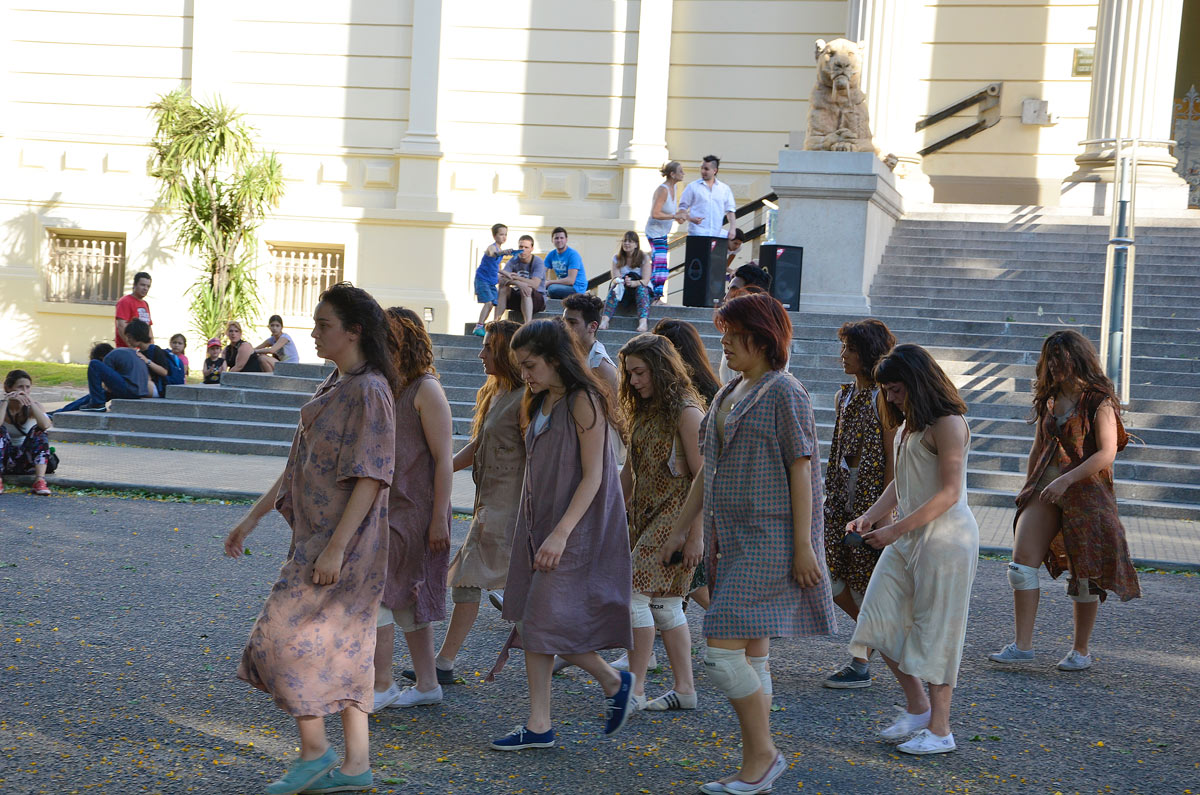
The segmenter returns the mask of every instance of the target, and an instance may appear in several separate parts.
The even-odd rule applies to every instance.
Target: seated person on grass
[[[3,420],[0,426],[0,494],[5,490],[2,476],[34,473],[36,478],[32,488],[33,494],[45,496],[51,493],[45,480],[50,453],[48,432],[52,427],[52,421],[40,404],[31,397],[32,378],[25,370],[15,369],[8,373],[3,381],[5,406]]]

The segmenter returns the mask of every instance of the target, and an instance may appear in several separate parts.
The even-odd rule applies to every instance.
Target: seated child
[[[203,384],[220,384],[220,376],[227,368],[223,353],[221,342],[219,338],[211,338],[207,344],[207,357],[204,361],[203,370]]]
[[[171,350],[179,359],[183,367],[185,379],[190,373],[190,366],[185,353],[187,341],[185,336],[181,333],[177,333],[170,338],[170,346]]]
[[[283,323],[280,315],[272,315],[269,319],[268,325],[271,335],[255,349],[256,353],[269,355],[282,362],[299,362],[298,351],[290,335],[283,332]]]

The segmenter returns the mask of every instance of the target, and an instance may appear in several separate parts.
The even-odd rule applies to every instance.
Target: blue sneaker
[[[338,764],[338,758],[336,753],[331,746],[321,757],[308,761],[297,759],[288,769],[280,779],[270,783],[264,788],[269,795],[295,795],[305,790],[320,780],[332,769]]]
[[[633,711],[631,695],[636,681],[636,676],[628,671],[619,671],[621,681],[617,692],[605,699],[605,712],[606,716],[604,734],[610,735],[620,730],[625,724]]]
[[[484,327],[480,325],[476,325],[472,332],[473,335],[481,338],[486,336],[486,332]]]
[[[503,737],[493,741],[490,746],[493,750],[504,751],[518,751],[533,748],[548,748],[555,745],[555,733],[553,728],[541,733],[530,732],[522,725]]]
[[[318,793],[328,793],[358,791],[364,791],[370,789],[374,785],[372,772],[368,769],[365,773],[351,776],[343,773],[336,767],[323,778],[303,791],[306,795]]]

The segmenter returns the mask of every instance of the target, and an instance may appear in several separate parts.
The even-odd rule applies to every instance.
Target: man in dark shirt
[[[144,352],[149,346],[149,325],[142,320],[132,320],[127,323],[123,333],[129,346],[112,350],[101,359],[93,358],[88,365],[89,395],[79,399],[65,406],[56,413],[76,410],[102,413],[107,411],[107,401],[114,398],[135,399],[153,396],[149,367],[159,367],[148,360]],[[164,366],[161,374],[167,374]]]

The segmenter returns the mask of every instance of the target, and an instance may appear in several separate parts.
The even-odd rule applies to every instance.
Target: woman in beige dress
[[[964,416],[967,409],[954,386],[927,351],[917,345],[905,344],[896,347],[875,367],[875,379],[886,399],[885,425],[899,428],[895,444],[895,477],[872,507],[847,525],[847,533],[859,533],[864,543],[883,551],[868,584],[850,646],[853,656],[865,659],[872,648],[878,650],[904,690],[908,708],[880,734],[888,741],[897,741],[913,735],[897,750],[918,755],[951,752],[956,746],[949,725],[949,712],[964,644],[970,597],[979,551],[978,527],[966,499],[966,463],[970,433]],[[898,510],[899,520],[892,522],[892,510]]]

